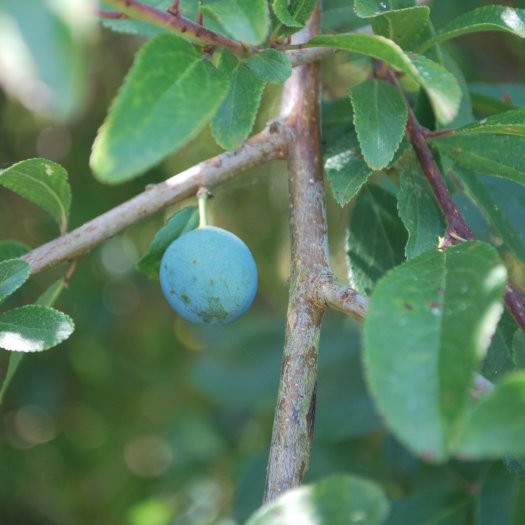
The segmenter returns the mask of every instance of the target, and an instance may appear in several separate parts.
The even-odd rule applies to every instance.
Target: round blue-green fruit
[[[255,296],[257,288],[257,268],[253,257],[249,249],[243,241],[233,234],[223,229],[210,226],[204,226],[183,235],[171,243],[162,257],[160,269],[160,281],[162,290],[167,300],[174,310],[187,320],[195,323],[217,325],[225,325],[240,317],[250,306]]]

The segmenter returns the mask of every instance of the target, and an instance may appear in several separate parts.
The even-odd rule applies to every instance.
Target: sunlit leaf
[[[125,181],[139,175],[178,149],[198,133],[214,114],[227,93],[229,84],[228,78],[203,57],[201,51],[181,38],[171,35],[159,35],[148,42],[137,55],[135,61],[122,86],[95,141],[90,161],[95,174],[101,181],[113,184]]]
[[[62,232],[66,232],[71,200],[71,191],[66,170],[60,165],[50,160],[38,158],[21,161],[0,172],[0,185],[12,190],[40,207],[51,215],[58,224]]]
[[[387,501],[380,488],[373,483],[347,475],[331,476],[312,485],[308,485],[288,491],[274,501],[264,506],[247,521],[245,525],[312,525],[380,525],[387,515],[389,506]]]
[[[55,346],[67,339],[74,330],[74,324],[70,317],[63,313],[48,307],[39,305],[27,305],[7,311],[0,316],[0,347],[10,351],[25,352],[39,352]]]
[[[432,38],[424,43],[420,49],[423,50],[436,43],[470,33],[488,31],[501,31],[510,33],[521,38],[525,38],[525,10],[501,5],[491,5],[478,8],[461,15],[447,24]]]
[[[424,88],[429,97],[436,116],[443,123],[449,123],[456,115],[460,104],[461,92],[457,81],[454,76],[440,65],[421,55],[414,55],[410,57],[394,42],[382,36],[363,34],[341,34],[337,35],[319,35],[310,40],[308,45],[317,46],[333,47],[352,52],[364,54],[386,62],[396,69],[403,72]]]
[[[378,282],[372,295],[364,326],[365,361],[368,383],[380,412],[396,436],[413,452],[429,460],[442,462],[454,452],[454,444],[465,415],[473,373],[487,349],[502,311],[502,299],[506,283],[506,271],[496,251],[488,245],[478,242],[467,242],[444,251],[434,250],[426,252],[394,269]]]

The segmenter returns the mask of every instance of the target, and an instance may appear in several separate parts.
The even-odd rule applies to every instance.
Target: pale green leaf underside
[[[267,504],[260,509],[247,521],[245,525],[381,525],[388,514],[389,506],[388,501],[379,487],[371,482],[356,477],[345,475],[337,475],[322,480],[314,484],[296,488],[286,492],[274,501]]]
[[[463,14],[453,20],[443,27],[437,34],[422,45],[420,49],[424,50],[436,43],[469,33],[487,31],[501,31],[509,33],[525,39],[525,9],[520,9],[499,5],[491,5],[478,8]]]
[[[461,98],[461,91],[457,81],[453,75],[440,65],[421,55],[413,55],[409,57],[396,43],[382,36],[362,34],[342,34],[338,35],[324,35],[316,36],[307,43],[312,46],[332,47],[367,55],[388,63],[393,67],[405,73],[422,87],[427,92],[436,116],[440,122],[445,124],[453,120],[458,111]]]
[[[519,109],[508,111],[494,115],[479,121],[460,128],[454,131],[454,135],[465,134],[483,134],[487,133],[494,134],[503,134],[510,135],[525,136],[525,108],[519,108]]]
[[[360,145],[361,151],[368,166],[373,170],[380,170],[389,164],[398,148],[404,135],[408,115],[406,103],[398,90],[385,81],[370,79],[352,88],[351,97],[354,113],[354,123]]]
[[[405,250],[406,257],[410,259],[424,252],[437,247],[439,236],[445,233],[445,224],[429,185],[419,167],[415,158],[412,154],[409,159],[401,164],[401,178],[397,204],[399,215],[409,235]]]
[[[12,351],[23,352],[36,352],[48,349],[62,342],[70,336],[74,328],[74,324],[70,317],[63,313],[51,308],[39,305],[27,305],[7,311],[0,316],[0,348]]]
[[[492,197],[489,191],[476,175],[468,170],[456,166],[454,170],[464,188],[467,195],[477,206],[487,221],[503,241],[507,248],[514,252],[514,253],[525,265],[525,246],[507,217],[498,206]]]
[[[22,243],[12,240],[7,240],[5,241],[0,241],[0,261],[17,258],[23,255],[29,251],[28,247]]]
[[[354,198],[373,172],[363,160],[355,130],[344,135],[333,147],[331,147],[325,156],[325,167],[327,178],[331,186],[334,197],[336,201],[340,206],[344,206]]]
[[[259,107],[266,82],[258,76],[244,63],[240,61],[231,53],[223,51],[222,61],[219,68],[230,76],[230,87],[228,92],[211,123],[213,137],[223,149],[233,149],[240,145],[249,135],[252,130]]]
[[[433,461],[444,461],[454,451],[452,446],[464,417],[474,370],[485,353],[502,311],[502,299],[506,282],[506,271],[496,251],[488,245],[478,242],[468,242],[444,251],[435,250],[426,252],[389,272],[377,285],[372,295],[364,326],[364,357],[368,383],[378,406],[388,425],[402,442],[413,452]]]
[[[249,57],[247,61],[248,67],[261,79],[271,83],[282,83],[288,79],[292,72],[291,64],[288,58],[282,53],[272,49],[265,49]]]
[[[189,207],[181,210],[170,218],[166,224],[157,232],[153,240],[145,254],[137,263],[137,269],[145,274],[152,279],[158,278],[160,267],[160,262],[165,251],[172,242],[182,235],[196,228],[199,223],[199,216],[197,207]]]
[[[525,372],[517,372],[508,375],[490,392],[483,397],[474,407],[465,422],[456,445],[458,454],[469,459],[476,459],[507,456],[525,456],[525,441],[523,437],[525,433]]]
[[[407,239],[407,233],[397,213],[396,200],[394,196],[385,190],[372,184],[368,184],[362,188],[357,198],[351,214],[348,236],[348,255],[350,271],[350,279],[354,287],[362,293],[369,293],[374,287],[379,278],[383,276],[387,271],[401,263],[404,259],[404,249]]]
[[[264,42],[268,34],[270,27],[270,19],[268,7],[266,0],[221,0],[217,2],[208,4],[205,3],[202,9],[203,14],[211,16],[218,21],[223,28],[231,37],[251,45],[258,45]]]
[[[432,142],[442,153],[447,155],[459,165],[477,172],[510,180],[525,186],[525,141],[523,137],[508,135],[453,135],[434,139]]]
[[[0,262],[0,302],[1,302],[23,285],[28,278],[31,272],[31,268],[28,263],[20,259],[11,259]]]
[[[95,140],[90,162],[96,176],[103,182],[114,184],[128,180],[139,175],[176,151],[198,133],[214,114],[227,92],[229,81],[209,62],[204,59],[201,52],[191,44],[173,35],[159,35],[148,42],[138,54],[134,63],[109,111],[108,115]]]
[[[58,224],[62,232],[66,231],[71,201],[71,191],[66,170],[60,165],[47,159],[37,158],[19,162],[0,172],[0,184],[32,202],[50,214]]]

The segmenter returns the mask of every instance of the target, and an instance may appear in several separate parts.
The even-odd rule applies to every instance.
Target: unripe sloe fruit
[[[185,234],[172,242],[162,257],[160,271],[160,283],[165,297],[174,310],[187,320],[197,323],[216,325],[228,324],[242,315],[252,303],[257,289],[257,269],[251,252],[241,239],[226,230],[210,226],[204,226]]]

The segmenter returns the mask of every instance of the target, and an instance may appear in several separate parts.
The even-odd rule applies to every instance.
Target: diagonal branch
[[[154,214],[169,206],[195,195],[200,186],[210,188],[223,183],[252,167],[279,158],[284,158],[285,134],[283,125],[275,121],[265,130],[247,141],[236,150],[227,152],[200,163],[158,184],[149,186],[144,192],[125,202],[68,233],[31,251],[22,257],[31,265],[33,275],[85,253],[129,226]]]
[[[131,18],[143,21],[179,34],[201,45],[208,46],[216,46],[226,48],[238,54],[245,54],[253,50],[251,47],[247,46],[241,42],[231,39],[208,29],[186,18],[156,8],[150,5],[144,4],[136,0],[106,0],[106,4],[116,9]]]

